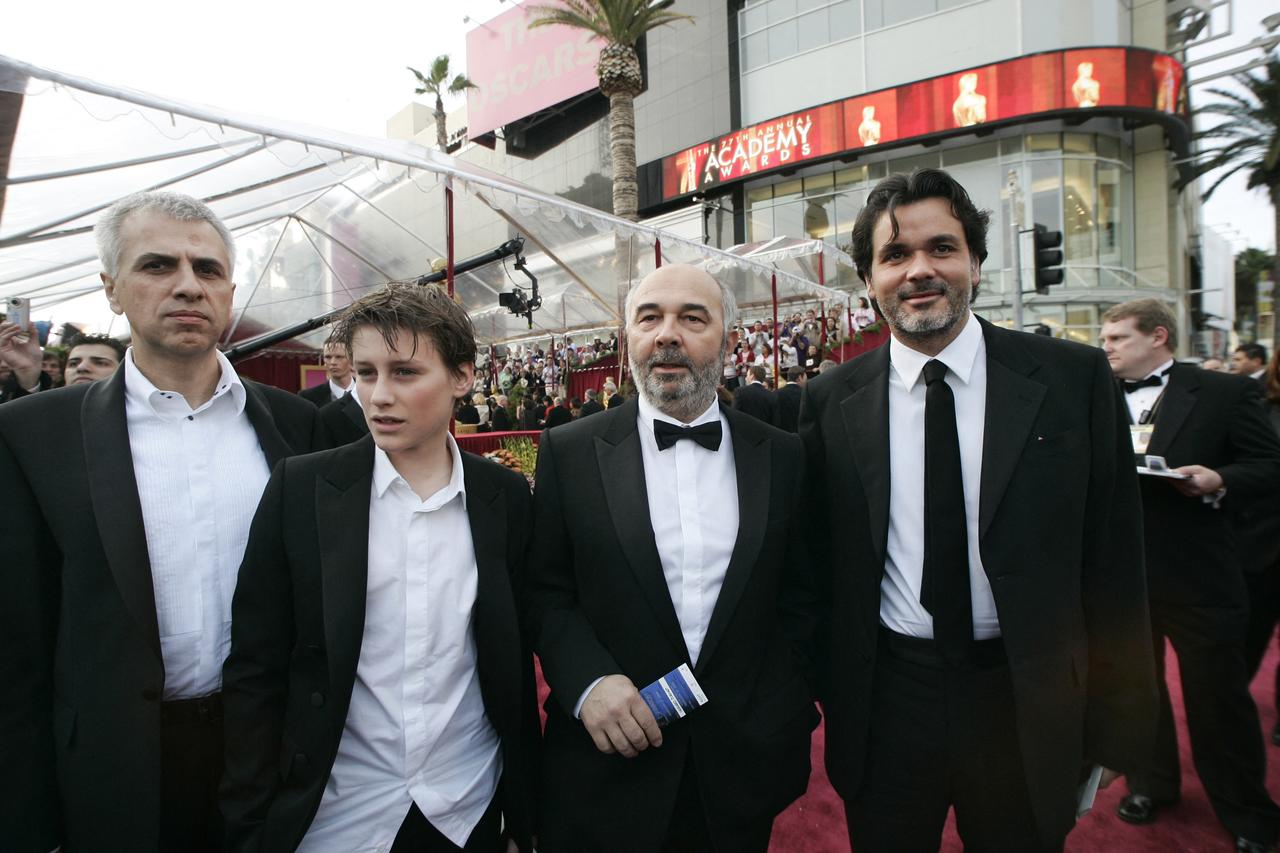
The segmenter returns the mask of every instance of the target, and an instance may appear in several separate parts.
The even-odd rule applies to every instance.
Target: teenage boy
[[[255,517],[233,604],[232,646],[223,677],[227,750],[222,802],[232,851],[511,851],[530,848],[538,724],[532,667],[518,628],[515,590],[527,545],[532,497],[522,476],[460,450],[447,429],[456,400],[472,391],[476,347],[472,325],[461,308],[435,289],[391,284],[351,305],[334,336],[353,351],[358,392],[371,433],[357,442],[276,467]]]

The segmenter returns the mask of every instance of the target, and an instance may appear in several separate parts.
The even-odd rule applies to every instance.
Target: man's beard
[[[971,285],[956,286],[940,279],[935,281],[904,285],[894,295],[894,300],[887,305],[881,305],[873,299],[872,303],[885,318],[892,330],[902,338],[926,340],[946,333],[965,317],[970,307]],[[920,313],[904,310],[903,301],[911,295],[932,290],[941,290],[947,309],[941,312]]]
[[[702,364],[697,364],[679,347],[656,348],[642,364],[629,355],[629,366],[645,399],[665,414],[687,424],[706,410],[714,399],[723,370],[723,359],[718,356]],[[684,374],[654,375],[653,370],[658,364],[683,366],[689,371]]]

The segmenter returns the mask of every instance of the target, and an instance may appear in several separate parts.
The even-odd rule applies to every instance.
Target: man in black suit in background
[[[350,359],[350,353],[341,344],[329,339],[323,346],[323,361],[327,376],[327,382],[299,391],[299,395],[319,408],[338,400],[352,392],[355,387],[355,378]]]
[[[1117,378],[1122,379],[1137,457],[1160,456],[1173,471],[1189,476],[1183,482],[1144,476],[1141,486],[1156,673],[1161,693],[1155,750],[1127,776],[1130,794],[1121,801],[1118,816],[1132,823],[1150,823],[1161,806],[1179,799],[1181,776],[1174,719],[1163,675],[1166,637],[1176,650],[1195,767],[1218,817],[1237,839],[1237,850],[1258,853],[1269,849],[1280,833],[1280,811],[1265,789],[1265,757],[1257,712],[1249,692],[1243,648],[1248,612],[1246,588],[1231,526],[1231,504],[1272,498],[1280,487],[1280,444],[1262,409],[1257,381],[1174,363],[1178,327],[1170,308],[1153,298],[1116,305],[1103,315],[1102,344]]]
[[[538,724],[532,658],[522,640],[515,594],[528,543],[531,501],[525,478],[460,449],[447,431],[455,399],[469,393],[474,377],[475,336],[466,313],[440,290],[392,284],[353,303],[336,330],[360,366],[359,390],[373,434],[335,450],[289,461],[275,470],[254,520],[234,600],[231,651],[225,666],[227,757],[222,801],[231,851],[341,851],[377,849],[426,853],[497,853],[531,846]]]
[[[966,848],[995,851],[1057,851],[1074,824],[1082,769],[1101,772],[1105,784],[1145,754],[1155,702],[1136,478],[1117,391],[1103,355],[1093,348],[991,326],[969,309],[986,255],[987,213],[977,210],[963,188],[943,171],[927,169],[888,177],[873,189],[853,229],[853,253],[859,274],[892,332],[891,342],[809,380],[802,403],[800,433],[808,454],[815,562],[830,572],[820,600],[830,603],[820,694],[827,720],[826,766],[835,789],[845,801],[851,844],[858,853],[920,853],[937,850],[950,806]]]
[[[231,235],[210,209],[196,199],[171,193],[145,193],[123,199],[106,212],[95,230],[109,307],[129,320],[133,346],[110,379],[44,393],[6,405],[0,413],[0,540],[5,544],[5,587],[0,606],[0,821],[5,851],[45,853],[60,845],[67,851],[221,851],[223,837],[215,796],[222,765],[221,666],[229,639],[231,598],[254,507],[273,465],[285,457],[317,448],[319,431],[315,408],[293,394],[240,379],[215,346],[230,320],[234,251]]]
[[[347,394],[322,406],[319,412],[319,419],[326,433],[328,446],[335,447],[353,442],[370,433],[362,407],[353,386],[353,392]]]
[[[1247,342],[1237,347],[1231,355],[1231,369],[1234,374],[1252,378],[1261,385],[1265,386],[1265,373],[1267,362],[1267,354],[1266,349],[1262,344],[1255,342]]]
[[[803,389],[807,381],[807,375],[804,367],[794,366],[787,370],[787,383],[775,393],[776,409],[776,421],[775,425],[787,432],[794,433],[798,432],[798,420]]]
[[[816,606],[805,544],[798,527],[804,457],[798,439],[717,403],[717,389],[735,310],[732,293],[700,269],[676,264],[653,271],[626,297],[627,350],[640,398],[543,434],[539,452],[530,581],[530,609],[535,648],[551,691],[545,737],[539,849],[551,853],[654,853],[658,851],[766,851],[774,817],[807,788],[810,734],[818,719],[807,679]],[[661,730],[638,690],[682,665],[688,663],[708,702]]]
[[[748,369],[747,383],[734,391],[734,409],[769,424],[774,424],[777,418],[777,404],[773,392],[764,384],[768,375],[762,365],[753,365]]]
[[[598,397],[599,392],[595,389],[587,389],[585,393],[586,399],[581,408],[579,418],[585,417],[605,411],[605,407],[599,402]]]

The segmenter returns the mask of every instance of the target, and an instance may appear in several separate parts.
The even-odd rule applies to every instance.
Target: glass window
[[[835,223],[834,227],[837,244],[846,250],[850,251],[851,234],[858,214],[864,205],[866,194],[865,189],[839,194],[835,197]]]
[[[830,195],[807,199],[804,208],[803,235],[813,239],[820,239],[827,240],[835,234],[835,197]]]
[[[769,46],[769,61],[774,62],[794,56],[798,52],[797,29],[796,20],[790,20],[770,27],[767,31]]]
[[[780,182],[774,185],[774,198],[778,202],[801,198],[803,194],[803,183],[801,179],[793,179]]]
[[[752,188],[747,190],[746,199],[748,207],[754,207],[761,204],[768,204],[773,198],[773,185],[767,185],[760,187]]]
[[[1020,136],[1000,140],[1000,147],[1002,155],[1022,154],[1023,150],[1023,138]]]
[[[894,160],[889,165],[890,171],[896,173],[908,173],[917,168],[940,168],[940,157],[938,152],[931,152],[925,154]]]
[[[773,221],[773,208],[769,206],[751,206],[748,211],[747,222],[747,242],[762,242],[773,238],[774,234]]]
[[[806,196],[811,196],[817,194],[827,194],[832,190],[834,174],[831,172],[825,172],[820,174],[808,176],[803,178],[803,191]]]
[[[749,33],[762,29],[767,23],[767,3],[755,3],[743,9],[740,19],[740,26],[743,34]]]
[[[768,32],[764,31],[753,34],[742,39],[742,53],[741,60],[744,71],[760,67],[768,62]]]
[[[798,18],[798,30],[797,47],[798,51],[805,51],[820,47],[828,43],[830,39],[829,32],[828,12],[825,8],[817,11],[805,14]]]
[[[1094,137],[1092,134],[1070,133],[1063,134],[1063,150],[1068,153],[1087,154],[1091,154],[1095,153],[1095,148]]]
[[[797,0],[770,0],[767,6],[769,23],[773,24],[795,16],[797,12]]]
[[[833,4],[829,7],[830,23],[830,41],[835,42],[858,35],[861,30],[861,19],[858,0],[842,0]]]
[[[1025,137],[1026,141],[1026,149],[1031,152],[1048,151],[1057,151],[1061,150],[1061,134],[1055,133],[1048,134],[1029,134]]]
[[[783,236],[801,239],[805,239],[805,203],[801,201],[774,204],[774,236]]]
[[[864,165],[840,170],[834,174],[836,188],[866,183],[868,179],[868,166]]]
[[[1064,184],[1063,189],[1063,210],[1064,234],[1063,249],[1066,262],[1093,265],[1097,263],[1097,230],[1094,214],[1094,161],[1069,159],[1063,161]]]
[[[1034,222],[1045,225],[1049,230],[1061,230],[1063,206],[1061,199],[1061,160],[1056,160],[1031,161],[1031,211]]]
[[[1098,156],[1106,158],[1116,160],[1120,159],[1119,146],[1119,141],[1113,137],[1102,135],[1097,136],[1097,142]]]
[[[1121,204],[1125,173],[1117,164],[1099,162],[1097,166],[1097,226],[1099,249],[1099,264],[1106,266],[1118,266],[1123,264],[1125,252],[1124,247],[1126,238],[1122,231],[1122,222],[1127,222],[1128,217],[1124,215]]]
[[[943,159],[944,167],[948,167],[983,160],[995,160],[997,156],[997,144],[993,142],[967,146],[943,152]]]

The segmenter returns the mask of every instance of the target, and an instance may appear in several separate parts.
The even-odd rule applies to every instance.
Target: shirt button
[[[188,417],[187,415],[187,420],[192,421],[194,420],[194,416],[193,415],[189,415]]]
[[[322,693],[317,691],[312,693],[310,697],[310,701],[313,707],[319,708],[323,706],[324,702],[324,697]]]

